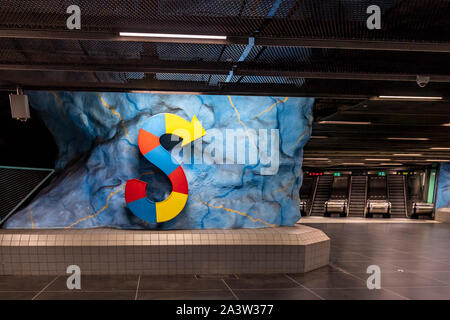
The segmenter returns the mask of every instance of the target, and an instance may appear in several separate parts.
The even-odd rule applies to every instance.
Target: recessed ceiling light
[[[422,156],[422,154],[418,153],[396,153],[392,155],[396,156]]]
[[[379,98],[377,99],[386,100],[400,100],[425,101],[438,100],[442,100],[443,98],[444,97],[434,96],[396,96],[382,95],[377,97]]]
[[[363,160],[372,161],[390,161],[392,160],[387,158],[385,159],[381,158],[377,159],[373,158],[367,158]]]
[[[450,127],[450,123],[445,123],[440,126],[443,126]]]
[[[379,163],[379,165],[404,165],[401,163]]]
[[[450,150],[450,147],[430,147],[432,148],[428,148],[431,150]]]
[[[329,158],[303,158],[303,160],[319,161],[329,161]]]
[[[371,123],[372,122],[368,122],[350,121],[318,121],[319,124],[335,124],[352,125],[370,125]]]
[[[153,33],[149,33],[129,32],[119,32],[120,36],[127,37],[143,37],[164,38],[170,38],[191,39],[209,39],[224,40],[228,38],[226,36],[210,35],[203,35],[181,34],[175,34]]]
[[[327,136],[312,136],[309,138],[316,139],[326,139],[329,137]]]
[[[406,138],[400,137],[390,137],[386,139],[389,140],[398,140],[415,141],[427,141],[431,139],[427,138],[410,138],[404,137]]]
[[[450,162],[450,159],[427,159],[424,161],[431,162]]]

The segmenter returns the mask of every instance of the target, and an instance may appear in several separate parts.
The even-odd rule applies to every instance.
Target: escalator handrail
[[[349,188],[348,195],[348,201],[346,209],[346,217],[350,216],[349,215],[349,211],[351,200],[352,189],[352,185],[353,175],[351,175],[350,178]]]
[[[366,180],[365,178],[365,189],[364,206],[364,217],[366,217],[367,211],[367,198],[368,182],[368,176],[365,176]]]
[[[402,176],[403,182],[403,196],[404,202],[405,214],[406,218],[409,218],[408,213],[407,203],[406,194],[407,190],[406,189],[406,180],[405,176]]]
[[[312,212],[313,207],[316,195],[318,185],[320,176],[316,178],[314,189],[313,196],[311,202],[309,211],[307,215],[308,216],[310,216]]]

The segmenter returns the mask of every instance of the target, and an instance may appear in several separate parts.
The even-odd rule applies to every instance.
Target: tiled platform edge
[[[229,274],[252,273],[303,273],[329,264],[330,240],[321,230],[302,225],[291,227],[268,228],[262,229],[204,230],[143,231],[104,229],[62,230],[10,230],[0,229],[0,275],[52,275],[65,274],[69,265],[80,266],[82,274]]]
[[[450,223],[450,208],[438,208],[435,215],[435,220],[446,223]]]

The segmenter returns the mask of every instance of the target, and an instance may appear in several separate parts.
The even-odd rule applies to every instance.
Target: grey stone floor
[[[331,265],[306,274],[246,275],[203,276],[199,275],[174,277],[154,276],[82,276],[81,290],[68,290],[66,286],[66,276],[53,277],[39,276],[0,276],[0,299],[83,299],[87,300],[102,299],[242,299],[272,300],[277,299],[433,299],[450,299],[450,224],[438,224],[384,223],[376,224],[354,223],[339,223],[321,224],[313,223],[313,227],[322,229],[331,239]],[[367,266],[375,264],[381,268],[381,290],[370,290],[366,288]]]

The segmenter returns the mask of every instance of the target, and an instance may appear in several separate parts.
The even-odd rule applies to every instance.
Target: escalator
[[[349,183],[349,179],[350,181],[348,174],[343,176],[334,176],[333,179],[330,196],[328,200],[324,205],[324,216],[330,217],[333,214],[338,214],[342,217],[346,217],[348,212],[348,205]]]
[[[388,175],[387,179],[388,189],[388,193],[389,193],[388,197],[391,204],[391,217],[396,218],[403,218],[407,217],[406,212],[405,184],[405,177],[401,175]]]
[[[433,201],[434,191],[428,200],[428,194],[430,191],[430,187],[429,180],[427,181],[426,177],[424,172],[419,172],[412,175],[405,176],[406,182],[406,190],[407,216],[414,218],[419,218],[419,216],[424,216],[428,219],[433,218],[434,210],[435,210]],[[431,189],[432,191],[435,187],[432,183]],[[427,190],[427,186],[428,188],[428,193]]]
[[[365,213],[366,200],[367,192],[367,176],[352,176],[351,181],[349,205],[349,211],[348,216],[353,217],[364,217]]]
[[[369,175],[368,180],[368,188],[366,208],[365,217],[371,218],[375,215],[381,215],[385,218],[389,218],[391,215],[391,203],[389,200],[389,196],[388,185],[386,176],[382,175],[375,176],[373,175]]]
[[[435,166],[423,167],[414,167],[388,168],[345,168],[341,167],[321,169],[317,168],[307,168],[304,178],[304,183],[301,188],[300,194],[302,215],[321,216],[339,215],[343,217],[367,217],[418,218],[433,219],[435,210],[436,182],[439,171]]]
[[[313,202],[310,215],[313,216],[323,216],[324,210],[324,206],[325,202],[329,199],[331,191],[331,185],[333,181],[333,176],[328,175],[318,176],[318,180],[315,192],[313,198]]]

